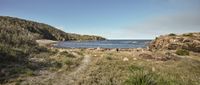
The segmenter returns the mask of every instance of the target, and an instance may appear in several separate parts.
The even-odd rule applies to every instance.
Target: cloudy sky
[[[88,34],[99,35],[105,37],[109,39],[153,39],[157,36],[164,34],[173,33],[200,32],[200,0],[0,0],[0,16],[11,16],[46,23],[63,30],[66,32],[78,33],[83,34]]]

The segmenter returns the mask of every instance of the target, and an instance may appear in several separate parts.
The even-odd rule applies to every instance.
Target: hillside
[[[23,36],[29,36],[34,38],[35,39],[42,39],[59,40],[67,40],[65,41],[70,40],[104,40],[105,38],[98,36],[83,35],[68,33],[66,33],[56,28],[46,24],[22,19],[12,17],[4,16],[0,16],[0,26],[1,32],[7,32],[12,31],[15,35],[15,32],[18,32],[20,35],[22,32]]]
[[[106,39],[101,37],[96,36],[82,35],[67,33],[64,32],[60,30],[46,24],[25,20],[17,18],[0,16],[0,77],[0,84],[8,82],[8,80],[11,80],[20,76],[34,75],[34,71],[40,70],[44,68],[46,69],[50,67],[52,68],[56,67],[61,64],[52,59],[49,59],[49,56],[51,56],[57,53],[57,51],[53,51],[46,48],[47,47],[42,47],[37,44],[39,43],[36,43],[36,40],[41,39],[47,39],[60,41],[61,40],[99,40]],[[43,61],[39,60],[43,59]]]
[[[191,51],[196,52],[200,52],[200,32],[196,32],[198,33],[188,33],[179,35],[173,34],[172,34],[161,36],[157,38],[152,42],[151,43],[149,46],[150,49],[153,50],[173,50],[182,49]]]

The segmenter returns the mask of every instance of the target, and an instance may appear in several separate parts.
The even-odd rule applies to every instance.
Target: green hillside
[[[56,28],[46,24],[42,23],[35,22],[17,18],[5,16],[0,16],[0,26],[1,32],[12,31],[15,35],[16,33],[14,32],[18,32],[20,34],[25,34],[22,36],[26,36],[33,37],[35,39],[43,39],[60,40],[104,40],[105,38],[98,36],[83,35],[68,33],[66,33]]]

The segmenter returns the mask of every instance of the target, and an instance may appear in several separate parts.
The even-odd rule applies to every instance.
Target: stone
[[[126,61],[130,60],[126,57],[122,59],[124,60],[122,61]]]

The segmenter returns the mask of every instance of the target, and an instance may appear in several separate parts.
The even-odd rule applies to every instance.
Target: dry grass
[[[167,51],[150,52],[150,51],[123,51],[115,52],[117,51],[106,51],[86,50],[70,49],[68,50],[73,51],[82,56],[87,55],[91,56],[91,60],[86,68],[86,70],[81,70],[80,74],[75,75],[78,76],[74,82],[71,82],[70,85],[78,85],[76,84],[83,85],[199,85],[200,83],[200,58],[198,53],[191,53],[190,56],[180,56],[176,55],[174,51],[169,52]],[[56,72],[60,71],[60,73],[56,74],[58,78],[56,78],[52,80],[48,80],[47,82],[52,82],[50,83],[41,83],[46,85],[51,84],[57,84],[60,82],[66,82],[66,78],[59,78],[62,75],[67,74],[65,75],[72,73],[70,72],[76,71],[76,67],[77,67],[81,64],[80,61],[81,61],[83,57],[74,57],[66,51],[62,51],[57,57],[53,56],[51,61],[55,61],[61,64],[58,68],[52,67],[55,68],[54,72]],[[142,57],[141,54],[148,54],[148,56]],[[149,55],[152,58],[148,58]]]
[[[190,85],[199,85],[200,83],[199,81],[200,77],[200,61],[192,59],[192,55],[184,58],[177,56],[171,56],[174,57],[178,57],[178,59],[170,58],[168,60],[156,59],[152,59],[144,58],[137,56],[143,53],[149,53],[147,52],[134,52],[136,51],[130,52],[125,52],[127,51],[121,52],[110,52],[112,51],[101,52],[91,51],[87,52],[86,50],[86,54],[87,53],[94,56],[95,54],[95,61],[88,69],[85,75],[83,75],[81,79],[77,81],[79,83],[77,84],[90,85],[121,85],[125,84],[130,85]],[[162,55],[167,52],[156,52],[151,56],[156,57],[163,57],[167,57]],[[128,61],[123,61],[124,58],[128,58]],[[131,68],[135,70],[135,71],[129,69]]]

